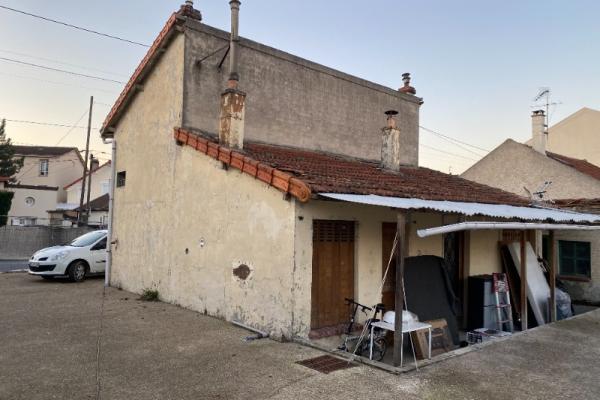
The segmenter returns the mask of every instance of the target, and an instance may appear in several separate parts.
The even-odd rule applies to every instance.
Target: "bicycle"
[[[346,329],[344,341],[338,348],[340,350],[354,353],[363,356],[368,357],[370,352],[369,348],[371,340],[371,324],[380,321],[377,314],[381,313],[382,318],[385,311],[385,307],[381,302],[375,306],[375,312],[373,318],[368,318],[365,322],[365,326],[363,330],[364,335],[352,335],[352,331],[356,320],[356,315],[359,309],[367,316],[369,311],[373,311],[373,308],[364,305],[357,302],[352,299],[344,298],[346,305],[351,306],[351,312],[348,325]],[[373,360],[380,361],[384,358],[387,347],[385,338],[387,331],[376,327],[373,331]]]

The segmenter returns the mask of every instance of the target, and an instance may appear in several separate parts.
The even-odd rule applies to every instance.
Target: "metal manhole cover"
[[[296,363],[315,370],[322,373],[327,374],[334,371],[344,369],[355,367],[356,365],[346,360],[336,358],[328,355],[324,355],[319,357],[298,361]]]

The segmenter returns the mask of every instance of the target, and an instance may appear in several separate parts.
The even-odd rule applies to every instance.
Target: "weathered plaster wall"
[[[312,266],[312,227],[314,219],[323,219],[356,221],[355,260],[355,297],[358,302],[365,304],[375,304],[381,301],[380,287],[382,276],[382,222],[396,222],[396,212],[388,208],[327,201],[319,201],[313,200],[306,204],[297,203],[295,229],[294,303],[294,334],[306,337],[310,329]],[[427,213],[412,213],[409,239],[409,255],[432,255],[443,256],[443,237],[439,236],[422,239],[416,237],[416,228],[439,226],[443,218],[439,214]]]
[[[600,197],[600,181],[579,172],[572,168],[539,153],[527,146],[509,139],[461,175],[462,177],[473,181],[492,186],[517,194],[527,196],[523,187],[527,187],[530,191],[534,191],[546,181],[553,181],[547,191],[547,198],[553,199],[572,198],[585,198]]]
[[[117,142],[116,171],[127,171],[126,186],[114,188],[114,239],[117,243],[113,248],[113,269],[111,277],[111,284],[136,292],[158,283],[162,291],[170,262],[170,250],[168,244],[175,215],[173,205],[176,149],[173,140],[173,128],[181,124],[183,81],[183,51],[184,39],[182,35],[176,37],[158,62],[153,73],[146,80],[143,91],[138,92],[117,126],[115,136]]]
[[[284,200],[282,193],[236,170],[225,171],[220,163],[188,147],[177,146],[173,138],[173,127],[181,124],[183,69],[179,61],[183,56],[183,36],[179,36],[160,61],[155,72],[145,84],[144,91],[138,94],[117,128],[117,171],[127,171],[126,186],[115,189],[115,238],[118,242],[114,252],[113,284],[138,293],[145,288],[156,288],[163,300],[229,320],[238,320],[268,332],[275,337],[290,336],[292,301],[294,202]]]
[[[566,284],[569,293],[574,300],[583,300],[593,302],[600,302],[600,232],[580,231],[556,231],[555,236],[557,240],[580,241],[590,243],[591,253],[591,282],[583,282],[564,280],[561,281]],[[561,272],[558,267],[557,275]]]
[[[352,156],[379,160],[381,156],[382,129],[385,125],[384,112],[391,109],[399,111],[398,120],[400,128],[407,137],[403,144],[402,157],[416,164],[418,157],[418,112],[420,99],[334,70],[243,38],[240,44],[240,88],[247,93],[245,121],[245,135],[246,139],[334,152]],[[220,94],[225,87],[228,59],[224,61],[222,70],[216,69],[224,54],[225,49],[199,63],[201,59],[226,45],[230,34],[190,20],[186,31],[185,92],[183,121],[185,126],[212,132],[218,132]]]

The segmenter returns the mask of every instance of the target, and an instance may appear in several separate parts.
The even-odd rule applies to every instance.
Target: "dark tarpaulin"
[[[453,290],[443,258],[428,255],[424,256],[409,257],[405,259],[405,285],[407,309],[417,315],[420,321],[425,321],[444,318],[447,322],[454,344],[459,344],[458,326],[456,317],[460,308],[460,303]]]

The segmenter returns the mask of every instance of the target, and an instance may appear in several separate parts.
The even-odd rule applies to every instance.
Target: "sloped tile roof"
[[[253,163],[265,169],[269,168],[285,176],[288,181],[302,182],[312,194],[325,193],[369,194],[407,198],[416,198],[426,200],[443,200],[524,206],[529,205],[529,200],[514,194],[464,179],[460,177],[421,167],[403,167],[398,172],[384,169],[376,162],[350,158],[336,154],[251,142],[245,143],[243,151],[231,150],[219,145],[214,138],[202,134],[192,133],[182,129],[175,129],[176,140],[246,172],[237,160],[242,159],[246,163]],[[303,201],[309,200],[306,196]]]
[[[45,146],[36,146],[16,145],[12,145],[16,155],[23,156],[32,156],[53,157],[62,155],[72,151],[79,153],[79,150],[75,147],[67,147]]]
[[[587,161],[582,159],[578,159],[569,157],[555,153],[550,152],[546,152],[547,156],[555,160],[571,167],[582,173],[592,177],[596,179],[600,180],[600,167],[597,166]]]
[[[89,202],[91,212],[92,211],[108,211],[109,207],[109,194],[104,194],[94,199]],[[79,211],[83,211],[87,210],[87,204],[84,204],[83,208],[78,207],[74,210]]]

